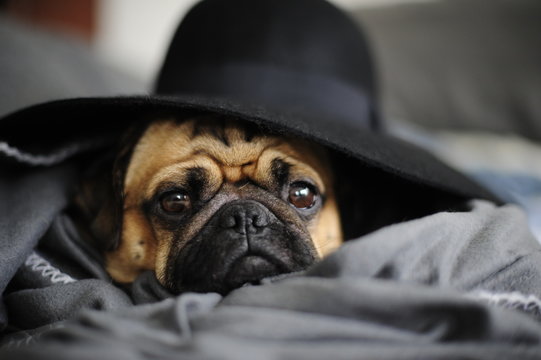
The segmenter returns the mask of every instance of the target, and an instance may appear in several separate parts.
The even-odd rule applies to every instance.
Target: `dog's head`
[[[115,246],[106,253],[107,268],[112,277],[119,282],[132,282],[142,270],[154,270],[158,281],[173,293],[184,291],[215,291],[224,293],[247,282],[255,282],[265,277],[301,270],[337,247],[342,240],[339,216],[333,189],[333,178],[325,151],[320,147],[297,138],[265,134],[254,126],[239,122],[206,118],[186,121],[165,120],[153,121],[122,155],[127,161],[117,161],[114,201],[102,203],[94,227],[103,227],[97,232],[112,238],[116,230],[118,237]],[[113,219],[121,224],[115,229],[115,224],[106,224]]]

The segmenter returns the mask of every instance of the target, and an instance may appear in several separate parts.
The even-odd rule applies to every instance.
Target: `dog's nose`
[[[243,202],[232,204],[226,207],[220,215],[219,225],[223,228],[228,229],[232,229],[240,234],[253,234],[258,232],[269,224],[269,210],[259,203],[252,201],[243,201]]]

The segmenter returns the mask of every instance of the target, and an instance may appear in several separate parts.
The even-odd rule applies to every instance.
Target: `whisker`
[[[244,184],[239,187],[239,189],[242,189],[248,185],[248,182],[245,182]]]

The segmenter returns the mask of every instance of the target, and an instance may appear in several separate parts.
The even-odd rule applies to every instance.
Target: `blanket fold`
[[[27,329],[4,335],[0,358],[7,359],[25,358],[34,359],[102,358],[107,359],[200,358],[243,359],[309,358],[314,359],[444,359],[455,358],[502,359],[506,358],[539,359],[541,352],[541,246],[527,230],[525,214],[513,205],[498,207],[485,201],[471,201],[467,212],[445,212],[387,227],[361,238],[348,242],[333,254],[304,272],[266,282],[262,285],[241,287],[223,298],[216,294],[184,294],[173,298],[161,288],[151,272],[142,274],[133,286],[125,292],[115,287],[106,278],[53,284],[42,288],[13,291],[4,300],[16,326]],[[38,300],[41,304],[27,322],[22,313]],[[62,314],[54,319],[55,312]]]

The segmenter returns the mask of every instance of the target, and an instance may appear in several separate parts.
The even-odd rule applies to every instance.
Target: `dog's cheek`
[[[144,270],[154,270],[156,254],[156,243],[151,226],[144,215],[136,211],[128,211],[124,213],[120,244],[117,249],[106,254],[107,270],[114,280],[124,283],[131,282]]]
[[[166,284],[166,278],[167,268],[170,258],[172,251],[172,244],[174,240],[174,235],[166,231],[158,231],[157,237],[159,238],[158,243],[155,254],[155,271],[156,277],[161,284],[165,286]]]
[[[310,232],[315,247],[319,256],[323,257],[335,250],[341,245],[343,238],[339,213],[336,201],[333,197],[329,197],[327,200],[318,217],[317,222]]]

